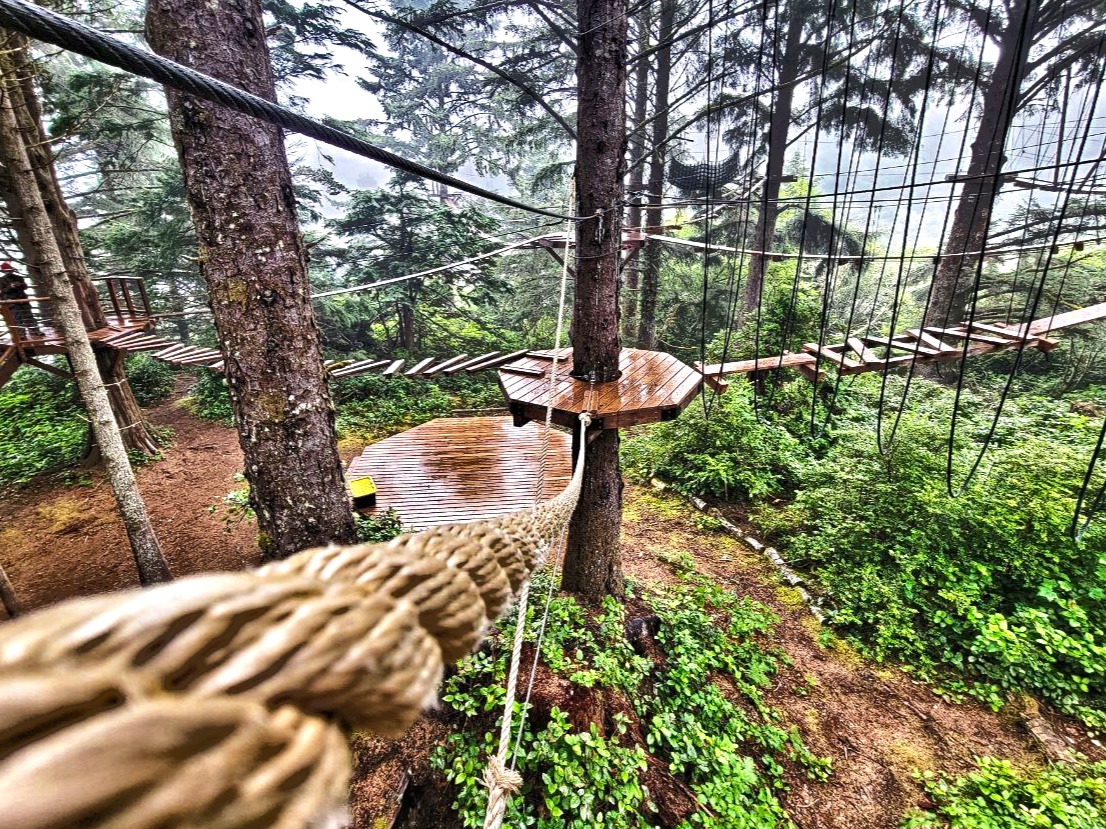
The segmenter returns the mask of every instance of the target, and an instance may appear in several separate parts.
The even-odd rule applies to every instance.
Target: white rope
[[[510,748],[513,716],[526,622],[530,584],[528,580],[518,600],[518,611],[497,753],[485,769],[483,780],[490,791],[483,829],[501,829],[510,796],[518,792],[522,784],[522,777],[514,768],[518,750],[518,742],[512,755],[511,768],[507,768],[507,756]],[[540,502],[545,483],[553,404],[555,398],[567,287],[569,254],[567,245],[563,261],[553,356],[547,395],[544,427],[535,499]],[[556,556],[554,556],[549,588],[541,622],[539,640],[534,656],[525,699],[529,701],[551,602],[556,574]],[[569,183],[568,208],[572,207],[575,195],[575,178]],[[526,711],[525,706],[520,714],[519,729],[519,741],[525,723]],[[586,441],[586,419],[582,419],[580,441]],[[570,221],[566,233],[566,240],[572,229]]]

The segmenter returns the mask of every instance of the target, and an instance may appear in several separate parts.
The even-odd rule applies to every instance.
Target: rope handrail
[[[581,436],[575,472],[566,489],[551,500],[499,518],[438,527],[378,544],[308,550],[250,572],[197,575],[154,587],[70,601],[0,625],[0,803],[0,829],[58,829],[75,825],[86,827],[307,827],[342,811],[351,764],[346,738],[354,728],[392,737],[402,733],[434,699],[446,663],[469,654],[543,561],[573,512],[581,489],[586,441]],[[591,417],[580,415],[580,429],[585,432]]]

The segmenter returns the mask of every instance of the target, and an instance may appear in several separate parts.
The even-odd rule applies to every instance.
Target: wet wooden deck
[[[391,507],[397,511],[405,528],[421,529],[442,524],[496,517],[534,505],[537,496],[543,430],[537,422],[515,428],[510,417],[465,417],[434,420],[371,445],[350,463],[347,475],[352,478],[370,474],[377,487],[377,506],[360,510],[365,515],[379,514]],[[562,490],[571,476],[570,435],[552,429],[542,499],[552,498]]]
[[[572,349],[566,348],[559,352],[556,388],[552,400],[554,422],[569,427],[575,426],[579,412],[588,411],[602,429],[623,428],[639,424],[673,419],[689,404],[702,386],[702,373],[667,353],[622,348],[619,362],[620,376],[618,380],[594,384],[570,377],[573,368]],[[534,352],[498,369],[498,379],[511,411],[520,419],[544,421],[553,359],[553,351]]]

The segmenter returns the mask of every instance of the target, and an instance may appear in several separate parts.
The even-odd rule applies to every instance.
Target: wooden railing
[[[148,318],[152,316],[149,299],[142,277],[114,276],[93,280],[102,284],[106,290],[106,298],[111,307],[100,301],[109,320],[112,316],[120,324],[135,320]]]
[[[44,325],[48,325],[49,315],[44,313],[46,303],[52,300],[48,297],[32,297],[22,299],[0,300],[0,316],[7,331],[10,343],[20,357],[24,357],[24,348],[37,342],[42,342],[46,337],[42,329]],[[33,318],[28,320],[16,310],[21,306],[37,306],[32,310]]]

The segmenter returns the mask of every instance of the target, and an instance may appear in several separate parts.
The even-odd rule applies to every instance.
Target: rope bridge
[[[471,652],[510,602],[520,594],[566,526],[580,494],[586,442],[581,435],[575,472],[567,488],[553,499],[501,518],[434,528],[379,544],[309,550],[251,572],[198,575],[161,586],[71,601],[0,626],[0,829],[60,829],[73,826],[136,829],[343,826],[351,759],[346,737],[354,730],[399,736],[433,700],[445,665]],[[582,414],[579,428],[585,432],[591,418]]]

